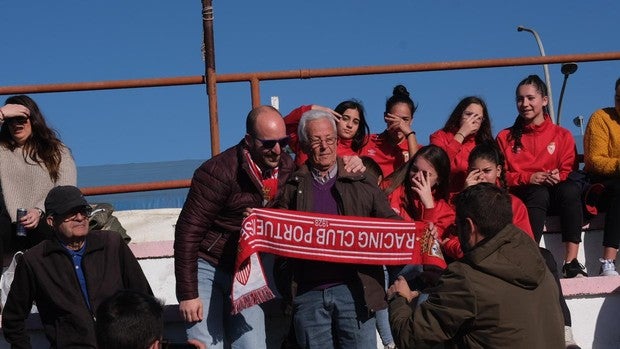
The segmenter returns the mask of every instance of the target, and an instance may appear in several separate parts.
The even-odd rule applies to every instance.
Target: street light
[[[549,112],[552,122],[556,123],[555,122],[555,114],[553,104],[552,91],[549,71],[548,64],[544,64],[543,66],[545,78],[546,83],[548,92],[548,100],[549,98],[548,106]],[[521,26],[518,26],[517,29],[518,32],[525,31],[532,33],[534,36],[538,45],[541,56],[545,56],[544,48],[541,40],[538,34],[535,30]]]
[[[557,117],[557,125],[560,125],[561,112],[562,108],[562,103],[566,85],[568,77],[572,74],[577,71],[578,67],[576,63],[563,63],[561,67],[561,71],[564,75],[564,78],[562,86],[561,91],[559,102]]]
[[[580,128],[580,133],[583,137],[584,133],[584,129],[583,127],[584,121],[584,117],[580,115],[573,119],[573,123],[576,124],[574,125]]]

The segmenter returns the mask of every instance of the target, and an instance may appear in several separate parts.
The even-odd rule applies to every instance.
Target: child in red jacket
[[[506,159],[505,171],[507,183],[511,192],[520,198],[526,205],[533,233],[539,243],[548,211],[555,211],[560,215],[562,239],[565,244],[565,257],[563,271],[564,277],[587,276],[585,269],[576,259],[581,236],[583,219],[581,191],[577,184],[567,179],[570,172],[576,168],[576,149],[574,139],[569,131],[552,123],[546,112],[548,102],[547,87],[538,75],[530,75],[519,83],[516,92],[516,102],[519,113],[512,127],[500,131],[496,139]]]

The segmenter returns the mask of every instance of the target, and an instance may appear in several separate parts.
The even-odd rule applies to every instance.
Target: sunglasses
[[[276,144],[279,144],[281,148],[283,148],[287,146],[289,142],[289,137],[287,136],[285,137],[280,139],[274,140],[265,140],[255,137],[254,138],[262,143],[263,147],[267,149],[271,149],[275,147]]]
[[[78,214],[81,214],[82,218],[90,218],[92,211],[92,207],[88,206],[83,206],[70,211],[61,217],[62,221],[66,222],[73,221],[77,221],[78,219]]]
[[[28,122],[28,118],[24,117],[15,117],[11,118],[7,118],[5,119],[5,123],[10,124],[24,125],[25,124]]]

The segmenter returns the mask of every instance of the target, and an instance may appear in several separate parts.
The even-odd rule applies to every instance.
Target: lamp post
[[[580,133],[582,137],[584,134],[584,129],[583,125],[584,121],[584,117],[580,115],[573,119],[573,123],[576,124],[574,125],[580,128]]]
[[[549,71],[548,64],[544,64],[543,66],[545,78],[545,82],[547,86],[548,94],[548,100],[549,98],[548,106],[549,112],[552,122],[556,123],[555,122],[555,113],[553,105],[552,91]],[[517,31],[521,32],[522,31],[526,31],[532,33],[534,36],[538,45],[541,56],[545,56],[545,53],[543,45],[539,35],[535,30],[521,26],[517,26]]]
[[[557,119],[557,125],[560,125],[561,112],[562,108],[562,103],[566,85],[568,77],[575,72],[578,68],[577,64],[575,63],[563,63],[561,67],[561,71],[564,75],[564,78],[562,86],[561,91],[558,108]]]

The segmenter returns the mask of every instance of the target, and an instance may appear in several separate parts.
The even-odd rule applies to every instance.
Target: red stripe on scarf
[[[251,172],[257,181],[260,183],[263,194],[263,206],[277,195],[278,185],[278,181],[279,167],[272,168],[271,174],[268,178],[264,178],[262,171],[259,166],[255,163],[247,149],[244,149],[244,154],[251,170]]]

